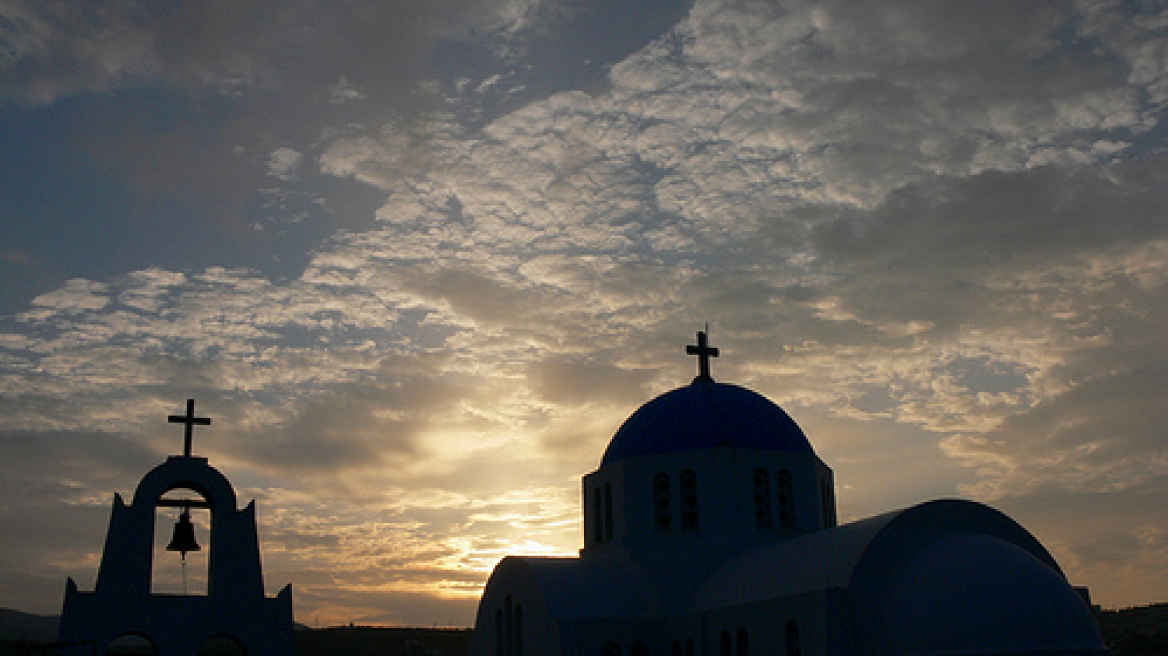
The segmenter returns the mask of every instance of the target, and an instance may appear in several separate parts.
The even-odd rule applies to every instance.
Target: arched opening
[[[140,634],[124,634],[110,642],[105,651],[106,656],[157,656],[158,652],[157,648],[149,638]]]
[[[642,642],[635,642],[630,646],[629,656],[648,656],[648,649],[646,643]]]
[[[495,615],[495,656],[504,656],[504,621],[502,609],[497,609]]]
[[[599,485],[593,489],[593,510],[591,514],[592,518],[593,532],[593,544],[601,544],[604,540],[604,528],[602,512],[603,508],[603,502],[602,489]]]
[[[732,656],[732,642],[729,630],[724,630],[720,632],[719,643],[719,656]]]
[[[748,634],[745,628],[740,627],[737,632],[736,639],[736,656],[749,656],[749,649]]]
[[[699,528],[698,484],[697,475],[693,470],[687,469],[682,472],[679,479],[681,502],[681,529],[686,530],[695,530]]]
[[[820,479],[821,503],[825,527],[833,527],[837,525],[833,491],[827,478]]]
[[[525,648],[524,623],[523,608],[521,604],[516,604],[514,614],[514,625],[513,629],[514,635],[513,641],[514,649],[514,656],[524,656]]]
[[[611,484],[606,483],[604,489],[604,538],[605,542],[610,542],[613,538],[613,509],[612,488]]]
[[[242,642],[233,636],[223,635],[216,635],[208,638],[204,640],[197,653],[200,656],[246,656],[247,652]]]
[[[210,505],[203,494],[193,489],[178,487],[168,491],[159,499],[155,509],[154,544],[151,577],[151,594],[206,595],[208,591],[212,520]],[[181,552],[167,549],[175,544],[178,524],[188,522],[198,548]]]
[[[785,638],[786,656],[801,656],[800,633],[798,625],[794,620],[788,620],[785,629]]]
[[[795,528],[795,514],[793,480],[790,471],[784,469],[779,472],[776,481],[779,522],[781,529],[788,530]]]
[[[504,603],[503,615],[504,633],[504,652],[505,656],[513,656],[514,634],[513,630],[514,624],[514,603],[511,595],[506,595]]]
[[[669,532],[672,528],[672,498],[670,475],[664,472],[658,472],[654,478],[654,503],[655,529],[659,532]]]
[[[759,468],[754,471],[753,481],[756,527],[761,529],[770,528],[772,524],[772,510],[769,475],[766,469]]]
[[[620,656],[621,652],[620,646],[616,642],[610,641],[604,644],[602,651],[602,656]]]

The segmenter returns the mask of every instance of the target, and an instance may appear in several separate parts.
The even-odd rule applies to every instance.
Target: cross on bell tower
[[[181,423],[185,424],[184,435],[184,448],[183,457],[190,457],[191,453],[193,433],[193,425],[211,425],[211,418],[198,418],[194,416],[194,411],[195,399],[188,399],[187,402],[185,415],[170,415],[167,420],[171,423]]]
[[[688,355],[697,355],[699,364],[699,374],[693,381],[693,383],[705,382],[712,383],[714,381],[710,373],[710,357],[719,357],[719,348],[708,346],[707,332],[708,326],[706,330],[697,332],[697,345],[686,345],[686,351]]]

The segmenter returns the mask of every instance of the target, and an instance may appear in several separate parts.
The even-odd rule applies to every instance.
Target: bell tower
[[[239,654],[289,656],[293,653],[293,623],[291,585],[286,586],[273,598],[264,595],[254,501],[239,510],[234,489],[224,476],[203,458],[191,455],[193,426],[210,424],[210,419],[195,417],[193,400],[188,400],[186,414],[170,416],[170,422],[185,424],[184,454],[169,457],[142,478],[129,505],[117,492],[94,591],[81,593],[71,577],[67,582],[58,638],[62,645],[102,656],[116,639],[131,636],[149,641],[159,656],[195,656],[207,641],[229,642]],[[184,560],[187,552],[201,550],[188,515],[191,508],[207,509],[210,517],[206,595],[158,594],[151,590],[156,510],[161,507],[175,507],[184,509],[167,550],[179,552]],[[194,492],[196,499],[170,499],[163,496],[176,489]]]

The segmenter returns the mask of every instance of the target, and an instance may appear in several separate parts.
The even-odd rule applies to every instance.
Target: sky
[[[196,428],[194,449],[233,482],[242,502],[255,498],[268,594],[291,582],[298,622],[469,626],[488,572],[506,554],[574,554],[581,546],[580,477],[596,468],[610,436],[641,403],[692,380],[697,367],[684,348],[708,322],[715,379],[752,388],[783,406],[835,473],[842,522],[945,496],[981,500],[1027,526],[1096,603],[1115,608],[1168,600],[1168,201],[1168,9],[1163,2],[660,0],[177,0],[0,0],[0,607],[57,614],[68,576],[92,590],[115,491],[129,499],[142,475],[182,449],[182,427],[166,423],[191,397],[212,426]],[[157,550],[155,590],[183,586],[177,555]],[[205,579],[205,551],[187,556],[188,589]],[[178,511],[159,512],[161,541]]]

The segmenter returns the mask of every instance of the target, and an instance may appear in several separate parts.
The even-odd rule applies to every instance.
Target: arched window
[[[197,656],[247,656],[247,651],[243,644],[238,639],[233,636],[223,635],[218,635],[210,637],[203,641],[197,653]]]
[[[736,639],[736,656],[749,656],[749,650],[748,635],[745,628],[740,627],[737,632]]]
[[[675,639],[672,643],[670,652],[672,656],[684,656],[682,646],[680,641]]]
[[[497,609],[495,615],[495,656],[504,656],[504,621],[502,609]]]
[[[522,605],[517,604],[515,608],[514,623],[514,656],[524,656],[524,622]]]
[[[629,652],[630,656],[648,656],[648,650],[647,645],[643,642],[638,641],[632,644]]]
[[[658,472],[654,478],[654,506],[655,530],[659,532],[669,532],[672,528],[672,516],[671,485],[670,476],[664,472]]]
[[[157,655],[158,651],[157,647],[151,639],[139,634],[123,634],[109,643],[106,648],[105,653],[111,656],[126,656],[135,655],[144,656]]]
[[[602,652],[602,656],[620,656],[621,651],[619,646],[616,642],[610,641],[603,646]]]
[[[821,501],[825,527],[834,527],[837,523],[831,487],[827,479],[823,477],[820,481]]]
[[[791,472],[784,469],[779,472],[776,480],[779,522],[781,529],[788,530],[795,528],[795,516],[793,482]]]
[[[602,490],[598,485],[593,491],[593,510],[592,514],[593,534],[593,543],[598,544],[602,543],[604,539],[604,528],[602,518]]]
[[[611,484],[606,483],[604,490],[604,540],[607,542],[611,541],[613,536],[613,510],[612,489]]]
[[[732,651],[732,643],[730,634],[728,630],[724,630],[720,632],[719,643],[719,656],[733,656]]]
[[[801,652],[799,629],[798,625],[793,619],[786,622],[785,633],[786,656],[800,656]]]
[[[687,469],[682,472],[679,479],[681,502],[681,529],[686,530],[694,530],[699,528],[698,497],[698,488],[697,475],[693,470]]]
[[[772,510],[769,475],[765,469],[759,468],[754,471],[753,481],[756,527],[761,529],[772,527]]]
[[[507,595],[505,599],[503,612],[504,620],[504,652],[505,656],[513,656],[513,637],[514,615],[513,601],[511,596]]]

